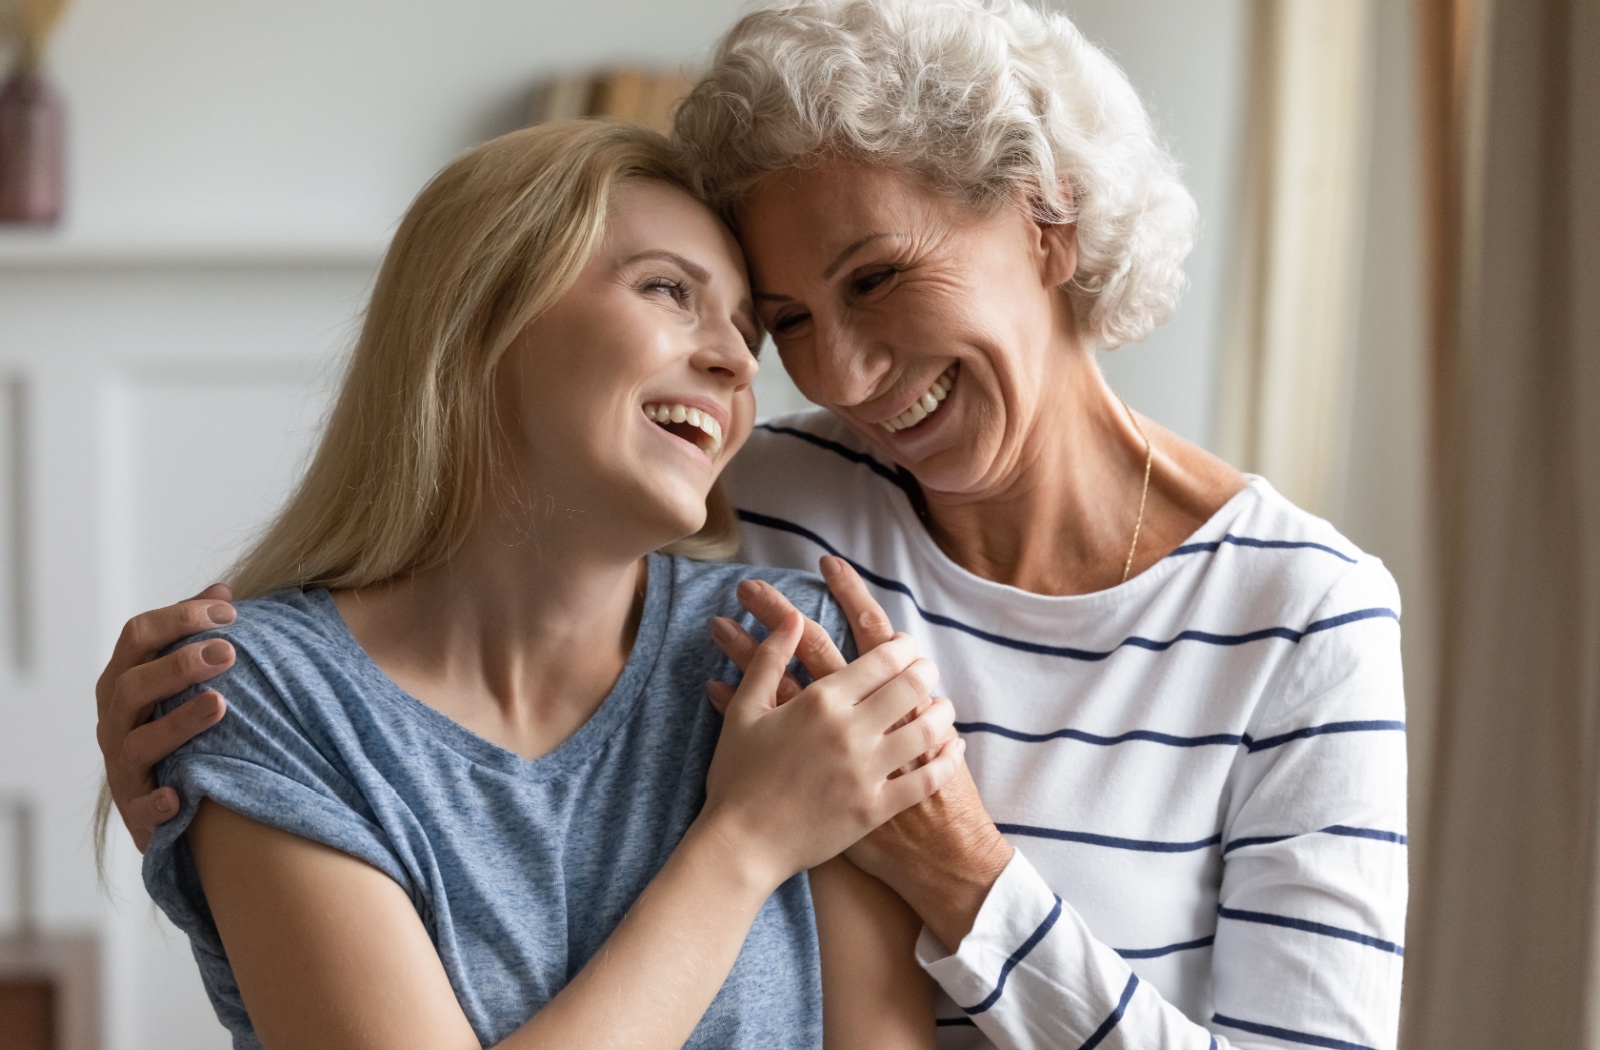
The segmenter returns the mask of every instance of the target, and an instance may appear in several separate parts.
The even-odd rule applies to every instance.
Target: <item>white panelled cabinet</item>
[[[46,930],[97,934],[101,941],[104,1047],[108,1050],[223,1050],[229,1043],[204,994],[186,942],[149,903],[139,879],[138,855],[120,826],[112,830],[105,889],[96,884],[89,822],[100,769],[94,738],[93,682],[124,619],[139,610],[185,597],[212,579],[283,498],[310,447],[375,268],[377,252],[221,254],[51,250],[42,248],[0,257],[0,676],[0,790],[29,797],[39,813],[39,915]]]

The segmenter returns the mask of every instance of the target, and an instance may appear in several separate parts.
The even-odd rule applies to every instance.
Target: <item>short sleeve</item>
[[[191,740],[159,764],[159,783],[176,788],[180,798],[179,814],[155,830],[143,859],[143,880],[153,900],[192,943],[208,989],[225,1023],[240,1000],[184,836],[202,801],[208,799],[249,818],[346,852],[384,871],[416,898],[410,879],[340,755],[338,714],[343,708],[333,696],[301,695],[291,704],[257,661],[243,638],[220,631],[234,643],[239,655],[233,667],[204,686],[221,692],[229,707],[222,722]],[[198,686],[162,704],[163,710],[179,705],[201,690]],[[298,683],[290,687],[314,694],[318,685]]]

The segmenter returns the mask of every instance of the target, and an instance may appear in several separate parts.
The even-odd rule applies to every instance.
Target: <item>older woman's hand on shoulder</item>
[[[232,646],[218,639],[182,647],[163,654],[164,650],[186,637],[234,622],[231,590],[218,582],[185,601],[129,618],[96,685],[97,738],[106,766],[106,780],[96,812],[96,848],[103,851],[105,827],[113,804],[141,853],[155,828],[177,814],[180,800],[173,788],[158,786],[154,772],[158,763],[193,737],[216,724],[224,715],[225,703],[220,693],[207,690],[159,719],[149,719],[154,704],[225,672],[236,659]]]

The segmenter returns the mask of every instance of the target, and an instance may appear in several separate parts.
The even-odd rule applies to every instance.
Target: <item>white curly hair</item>
[[[894,166],[983,212],[1022,200],[1042,222],[1076,223],[1079,265],[1067,287],[1084,338],[1107,349],[1142,339],[1173,314],[1187,279],[1181,264],[1192,247],[1197,219],[1196,202],[1180,180],[1180,170],[1123,71],[1067,18],[1016,0],[791,0],[745,14],[721,39],[711,67],[676,112],[674,136],[707,199],[733,222],[741,196],[763,176],[842,155]]]

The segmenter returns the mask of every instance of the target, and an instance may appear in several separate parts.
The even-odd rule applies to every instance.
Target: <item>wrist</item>
[[[754,836],[744,834],[728,820],[714,818],[703,813],[690,826],[676,851],[697,866],[715,872],[718,881],[726,884],[728,891],[742,898],[753,898],[758,905],[763,902],[798,870],[767,854]]]
[[[944,854],[931,864],[921,857],[918,863],[895,865],[881,877],[916,911],[930,931],[951,951],[955,951],[971,931],[991,890],[1014,856],[1015,848],[989,823],[984,834],[971,836],[963,842],[961,848]]]

